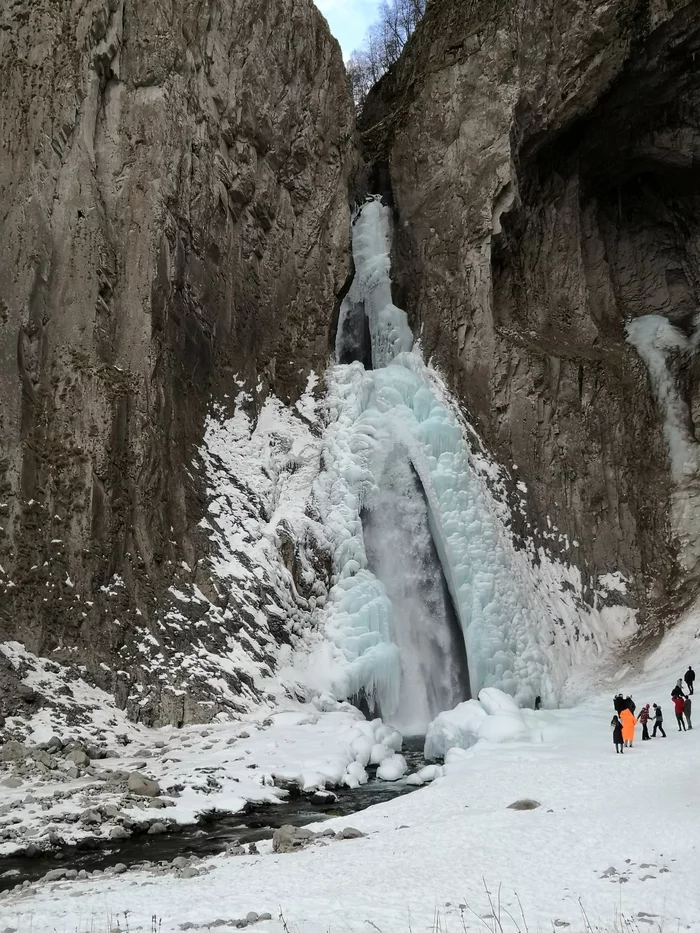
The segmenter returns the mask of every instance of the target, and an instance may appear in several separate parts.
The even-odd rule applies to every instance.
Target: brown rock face
[[[700,245],[700,73],[694,63],[700,51],[700,3],[575,0],[464,2],[434,0],[397,67],[374,89],[362,117],[361,130],[377,186],[392,194],[398,219],[393,281],[427,352],[445,370],[493,453],[527,484],[530,520],[546,547],[577,563],[591,582],[600,573],[618,570],[632,581],[633,597],[644,605],[672,595],[679,602],[693,594],[699,571],[693,555],[678,560],[682,543],[668,518],[672,485],[662,425],[645,366],[625,338],[625,320],[658,313],[689,333],[699,305]],[[692,443],[698,430],[698,367],[681,360],[676,372]],[[570,549],[548,530],[548,520],[569,539]]]
[[[179,0],[161,4],[147,0],[10,0],[0,8],[0,563],[0,638],[20,638],[32,652],[83,662],[99,685],[115,690],[124,704],[135,698],[127,682],[148,679],[130,653],[136,625],[148,629],[167,660],[180,645],[166,645],[152,613],[184,559],[200,587],[207,583],[195,568],[207,545],[196,534],[204,496],[188,469],[202,435],[207,401],[236,395],[235,378],[294,401],[311,369],[325,366],[330,318],[348,270],[347,165],[355,116],[338,46],[310,0],[231,0],[205,5]],[[187,697],[167,704],[157,693],[141,718],[182,720],[200,715]],[[130,673],[125,687],[99,665]]]

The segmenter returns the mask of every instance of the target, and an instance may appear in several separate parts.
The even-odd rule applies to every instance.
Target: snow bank
[[[484,688],[479,695],[479,700],[470,700],[460,704],[452,710],[443,712],[429,725],[426,737],[424,752],[426,759],[447,758],[450,750],[456,748],[467,750],[479,742],[501,743],[512,741],[531,741],[531,732],[513,698],[494,688]]]

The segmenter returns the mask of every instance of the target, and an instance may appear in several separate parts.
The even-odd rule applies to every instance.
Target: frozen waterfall
[[[501,472],[486,456],[438,376],[415,347],[405,313],[392,303],[390,272],[391,217],[389,209],[374,197],[363,204],[353,223],[354,280],[339,312],[335,363],[327,374],[329,422],[323,437],[323,470],[318,479],[314,498],[333,548],[333,584],[324,613],[325,645],[332,644],[333,660],[321,664],[337,698],[365,697],[368,707],[409,732],[421,729],[437,714],[484,687],[494,686],[513,696],[520,705],[531,705],[538,693],[546,705],[557,705],[569,668],[591,653],[614,627],[596,611],[581,613],[581,579],[576,569],[553,561],[543,552],[516,548],[507,526],[509,511],[491,489]]]
[[[369,567],[384,586],[392,607],[390,635],[400,654],[400,685],[397,711],[391,718],[391,723],[405,735],[424,735],[429,723],[442,711],[451,709],[470,696],[464,641],[432,537],[427,506],[422,486],[405,449],[399,445],[388,456],[372,504],[363,513],[364,540]]]

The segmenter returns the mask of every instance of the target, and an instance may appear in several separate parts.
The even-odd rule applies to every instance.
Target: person
[[[538,694],[535,699],[534,708],[537,711],[541,709],[541,698]]]
[[[695,673],[692,668],[690,665],[684,677],[688,690],[689,694],[693,695],[694,691],[694,687]]]
[[[619,717],[616,713],[611,720],[611,724],[613,735],[613,742],[615,746],[616,753],[623,754],[623,744],[622,725]]]
[[[683,696],[672,696],[678,727],[678,731],[686,731],[686,727],[683,719],[683,715],[685,703],[685,700]]]
[[[692,702],[689,696],[685,698],[683,711],[687,725],[688,730],[692,730],[691,716],[692,708]]]
[[[614,706],[616,714],[620,714],[625,707],[625,701],[621,693],[618,693],[614,698]]]
[[[631,696],[627,696],[625,700],[625,708],[629,710],[633,715],[636,709],[636,705],[633,700]]]
[[[640,712],[639,722],[642,726],[642,740],[645,741],[650,739],[648,728],[648,723],[650,715],[650,707],[647,703]]]
[[[672,699],[680,697],[684,697],[683,687],[682,686],[683,682],[680,678],[677,683],[672,692]]]
[[[624,742],[627,747],[632,748],[633,746],[635,728],[637,721],[632,712],[629,708],[625,708],[620,714],[620,718],[622,726],[622,735]]]
[[[652,733],[652,737],[657,737],[657,731],[660,731],[662,737],[667,737],[663,727],[663,714],[661,708],[657,704],[653,704],[654,716],[654,728]]]

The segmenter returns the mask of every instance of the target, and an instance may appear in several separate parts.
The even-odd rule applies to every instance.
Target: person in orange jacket
[[[622,735],[624,742],[627,747],[633,747],[635,728],[637,721],[630,709],[624,709],[620,714],[620,718],[622,725]]]

